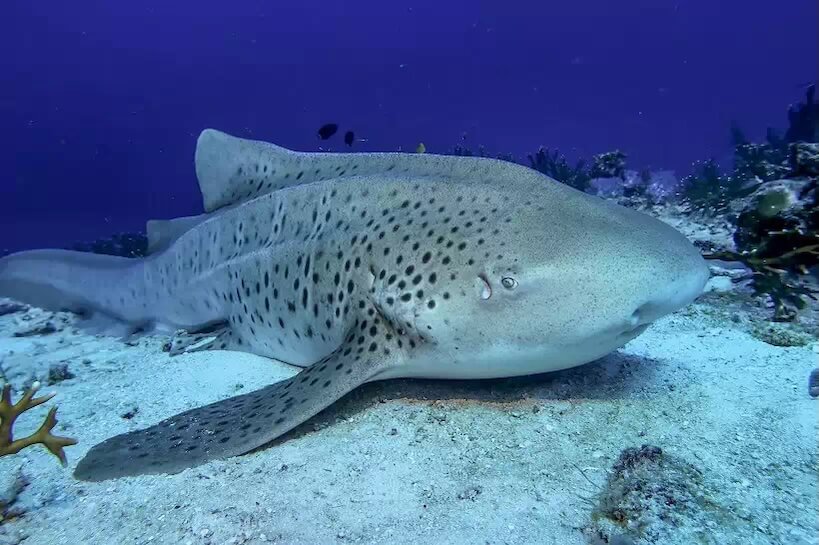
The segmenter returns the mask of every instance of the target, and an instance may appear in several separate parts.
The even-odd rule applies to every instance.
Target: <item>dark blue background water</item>
[[[192,161],[195,139],[201,128],[213,127],[303,150],[317,150],[316,128],[331,120],[369,140],[356,146],[358,150],[413,149],[422,140],[431,152],[447,151],[457,144],[522,155],[542,145],[557,147],[572,157],[620,148],[628,153],[633,167],[675,168],[681,175],[695,159],[729,154],[729,125],[737,119],[751,136],[761,138],[768,125],[784,126],[786,105],[802,98],[805,84],[817,77],[817,1],[707,0],[655,1],[574,0],[570,2],[516,1],[264,1],[164,0],[118,1],[6,0],[0,24],[0,207],[0,250],[59,245],[123,230],[141,229],[146,218],[184,215],[200,211]],[[340,134],[329,144],[341,150]]]

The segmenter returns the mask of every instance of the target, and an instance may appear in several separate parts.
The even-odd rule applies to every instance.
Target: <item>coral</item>
[[[13,405],[11,401],[11,384],[4,385],[0,397],[0,456],[15,454],[25,448],[39,443],[45,447],[60,460],[63,466],[67,464],[64,447],[76,444],[76,439],[52,435],[51,431],[57,423],[55,406],[50,409],[45,420],[38,430],[29,436],[19,439],[13,439],[13,427],[17,417],[26,411],[50,400],[56,394],[51,394],[36,398],[33,398],[40,385],[36,383],[25,391],[22,398]]]
[[[53,385],[61,381],[69,380],[75,377],[74,373],[71,372],[67,363],[57,363],[49,366],[47,378],[47,385]]]
[[[706,528],[717,520],[724,520],[725,511],[713,501],[701,472],[685,461],[664,453],[659,447],[644,445],[638,448],[628,448],[621,452],[606,483],[600,493],[592,517],[592,524],[586,529],[587,535],[598,542],[607,543],[626,543],[638,541],[652,543],[668,543],[671,536],[688,538],[680,541],[697,542],[708,534]]]
[[[773,346],[788,347],[806,346],[814,339],[807,333],[795,330],[791,324],[771,323],[756,323],[751,326],[750,333],[756,338]]]

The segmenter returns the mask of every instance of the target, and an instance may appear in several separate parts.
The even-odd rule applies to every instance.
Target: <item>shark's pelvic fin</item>
[[[235,333],[226,322],[197,331],[177,330],[172,336],[166,347],[170,355],[174,356],[186,353],[209,350],[237,350],[241,348],[241,344],[238,341]]]

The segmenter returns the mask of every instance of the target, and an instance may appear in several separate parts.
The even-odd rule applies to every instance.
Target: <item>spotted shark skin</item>
[[[156,254],[137,260],[50,250],[23,252],[0,259],[0,294],[49,308],[90,310],[133,325],[156,324],[192,330],[221,325],[211,349],[235,349],[266,356],[304,369],[291,379],[175,415],[151,427],[113,437],[93,447],[75,469],[76,478],[94,481],[139,474],[172,473],[213,460],[247,453],[286,433],[365,382],[397,377],[458,378],[462,379],[519,376],[583,365],[616,349],[643,332],[651,322],[690,303],[702,290],[709,272],[699,252],[677,231],[653,218],[571,189],[526,167],[489,159],[401,154],[315,154],[291,152],[267,143],[242,140],[208,129],[199,137],[196,164],[206,215],[172,224],[153,223]]]

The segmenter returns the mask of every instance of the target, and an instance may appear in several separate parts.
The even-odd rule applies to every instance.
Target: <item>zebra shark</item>
[[[525,166],[486,158],[394,153],[298,153],[264,142],[239,139],[209,128],[198,137],[195,164],[205,210],[204,215],[147,223],[151,255],[132,259],[57,250],[26,251],[0,259],[0,294],[47,308],[93,312],[135,327],[154,325],[203,333],[197,349],[241,350],[303,368],[296,376],[254,391],[183,412],[147,428],[115,436],[91,448],[75,469],[76,478],[95,481],[130,475],[177,472],[202,463],[250,452],[294,428],[365,382],[400,377],[471,379],[528,375],[579,366],[608,354],[642,333],[653,321],[690,303],[701,293],[710,272],[697,249],[682,234],[657,219],[571,188]]]

